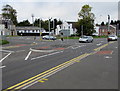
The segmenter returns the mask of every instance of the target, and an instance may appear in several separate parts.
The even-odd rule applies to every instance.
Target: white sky
[[[0,13],[2,13],[1,8],[2,10],[3,5],[9,4],[10,5],[15,9],[16,9],[17,13],[17,18],[19,22],[28,19],[31,23],[32,21],[31,15],[34,14],[34,18],[36,18],[49,19],[50,17],[60,19],[64,21],[77,21],[78,19],[78,14],[81,9],[83,5],[88,4],[92,7],[92,11],[95,15],[96,19],[95,22],[97,23],[101,23],[102,21],[107,22],[107,16],[110,15],[111,20],[118,20],[118,0],[114,0],[114,3],[113,0],[106,0],[106,2],[104,2],[105,0],[73,0],[10,0],[5,0],[0,3]]]

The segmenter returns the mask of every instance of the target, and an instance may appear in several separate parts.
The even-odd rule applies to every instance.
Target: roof
[[[76,28],[76,23],[78,22],[70,22],[70,21],[66,23],[71,24],[72,24],[72,28]]]
[[[27,26],[22,26],[24,27],[16,27],[16,30],[40,30],[40,27]],[[41,28],[42,30],[44,29],[42,28]]]
[[[107,27],[106,25],[104,26],[100,26],[99,29],[108,29],[108,25]],[[110,28],[111,29],[116,29],[116,27],[112,25],[109,26]]]

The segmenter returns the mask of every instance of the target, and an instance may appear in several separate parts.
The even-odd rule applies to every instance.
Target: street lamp
[[[50,38],[50,23],[52,18],[50,18],[48,22],[49,32],[49,40]]]
[[[31,17],[32,15],[32,21],[34,27],[34,15],[32,13]]]
[[[110,32],[110,25],[109,27],[110,23],[110,15],[108,15],[108,32]]]

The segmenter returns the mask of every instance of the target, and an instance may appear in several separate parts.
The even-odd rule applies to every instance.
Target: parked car
[[[82,36],[84,37],[80,37],[79,40],[80,44],[82,42],[87,42],[85,43],[92,42],[93,42],[93,37],[91,36]]]
[[[56,40],[56,37],[47,35],[46,35],[42,37],[42,39],[51,40]]]
[[[107,39],[109,41],[117,41],[118,37],[115,35],[109,35]]]

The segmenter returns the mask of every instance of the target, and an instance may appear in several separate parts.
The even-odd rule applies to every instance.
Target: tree
[[[91,11],[92,9],[93,8],[88,5],[84,5],[81,10],[78,14],[80,19],[78,19],[78,21],[76,25],[78,30],[77,32],[80,36],[81,34],[82,29],[81,26],[83,26],[83,34],[86,35],[91,35],[94,31],[94,22],[95,16]]]
[[[7,4],[8,5],[3,6],[2,12],[4,12],[2,14],[3,18],[8,19],[9,19],[14,23],[12,24],[17,25],[17,14],[16,16],[17,13],[15,9],[14,10],[12,6],[11,8],[11,6]]]
[[[17,26],[32,26],[32,24],[29,24],[31,23],[27,20],[25,20],[17,24]]]
[[[103,21],[101,24],[101,26],[104,26],[105,25]]]
[[[49,21],[47,20],[44,21],[39,19],[36,19],[34,22],[34,26],[40,27],[39,26],[40,21],[41,23],[41,27],[48,31],[49,31],[48,26]],[[57,27],[57,25],[61,25],[62,23],[62,21],[61,20],[53,19],[55,20],[51,20],[50,25],[50,29],[53,30],[55,30]],[[54,23],[54,24],[53,25],[53,23]],[[54,31],[54,32],[55,32],[56,31]]]

